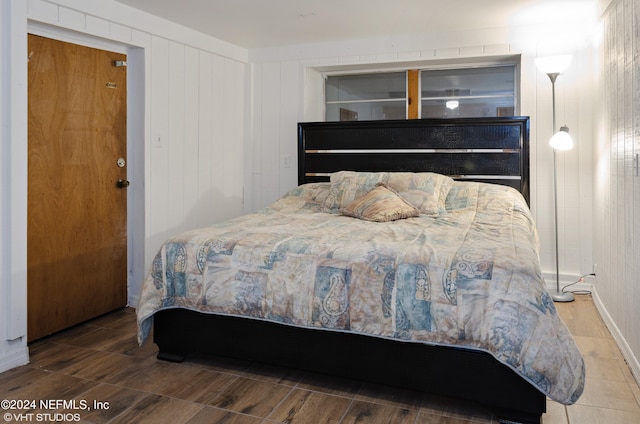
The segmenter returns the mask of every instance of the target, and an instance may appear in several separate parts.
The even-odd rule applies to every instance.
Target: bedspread
[[[480,183],[458,182],[452,186],[446,199],[446,213],[435,216],[421,216],[389,222],[371,222],[329,212],[321,205],[328,186],[323,183],[309,184],[293,190],[265,209],[215,225],[177,235],[166,242],[156,256],[150,273],[143,286],[137,310],[140,343],[147,337],[155,311],[179,307],[203,312],[243,316],[291,325],[352,332],[410,342],[456,346],[488,352],[521,375],[553,400],[566,404],[573,404],[582,393],[584,382],[584,363],[572,337],[558,315],[553,302],[546,290],[539,263],[537,233],[528,208],[520,194],[507,187]]]

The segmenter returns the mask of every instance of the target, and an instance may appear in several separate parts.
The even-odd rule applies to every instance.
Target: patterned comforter
[[[325,207],[330,183],[308,184],[293,190],[265,209],[209,227],[183,233],[166,241],[155,258],[151,272],[143,286],[137,311],[140,343],[148,336],[154,313],[160,310],[180,307],[204,312],[242,316],[302,327],[333,329],[410,342],[457,346],[488,352],[515,371],[552,399],[565,404],[573,404],[582,393],[585,375],[583,359],[546,290],[539,264],[537,233],[527,205],[521,195],[511,188],[481,183],[456,182],[447,190],[444,212],[387,222],[373,222],[346,216]]]

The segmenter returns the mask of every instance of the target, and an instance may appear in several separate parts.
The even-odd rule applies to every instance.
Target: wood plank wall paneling
[[[204,226],[236,216],[242,212],[243,173],[241,165],[244,161],[243,116],[243,104],[244,65],[207,52],[200,51],[174,42],[170,42],[156,37],[152,43],[152,95],[151,116],[153,131],[150,150],[152,166],[150,186],[153,193],[153,204],[152,227],[158,228],[156,244],[165,238],[178,232],[198,226]]]
[[[197,99],[186,99],[187,92],[186,88],[189,84],[186,78],[187,67],[185,58],[186,50],[184,44],[168,41],[168,55],[171,59],[168,64],[167,70],[168,74],[167,106],[168,114],[171,118],[170,124],[167,130],[167,191],[172,194],[168,196],[166,208],[168,228],[177,231],[186,229],[182,209],[189,207],[184,203],[185,189],[185,152],[187,148],[187,141],[185,135],[187,114],[185,112],[187,102],[192,102]],[[180,204],[183,208],[173,207],[172,204]],[[183,84],[171,83],[175,81],[185,82]]]
[[[206,140],[212,140],[213,136],[213,128],[211,116],[211,111],[213,108],[213,58],[211,54],[200,52],[199,85],[198,117],[207,117],[207,119],[200,119],[198,123],[199,133],[199,138]],[[213,155],[213,147],[212,143],[203,143],[198,146],[199,151],[197,164],[198,174],[197,180],[193,182],[200,186],[210,188],[212,177],[212,166],[209,166]],[[196,222],[200,223],[206,220],[207,211],[213,210],[216,201],[210,196],[201,199],[196,210]]]
[[[280,133],[281,135],[279,145],[280,176],[278,192],[278,198],[289,190],[288,182],[293,178],[297,178],[297,142],[291,143],[291,140],[297,140],[297,125],[291,125],[290,122],[297,122],[303,119],[300,97],[296,94],[301,83],[300,70],[297,62],[288,62],[281,65],[281,80],[289,82],[281,89],[280,107],[281,117],[286,118],[280,120]],[[284,160],[286,156],[289,162],[289,167],[285,167]]]
[[[632,219],[634,223],[633,233],[635,261],[633,259],[634,267],[634,279],[629,282],[633,287],[632,306],[631,310],[634,315],[630,315],[630,321],[632,326],[631,333],[636,335],[633,341],[633,347],[636,358],[640,361],[640,318],[638,310],[640,309],[640,284],[638,284],[640,272],[640,261],[637,259],[640,255],[640,41],[640,6],[637,2],[630,2],[633,6],[631,27],[633,40],[632,49],[632,54],[634,66],[632,72],[633,78],[632,82],[633,86],[632,104],[633,114],[633,154],[632,163],[635,159],[635,169],[631,169],[634,183],[633,214]],[[635,369],[636,380],[640,380],[640,369]]]
[[[261,138],[261,154],[258,168],[263,176],[260,180],[261,192],[261,207],[270,204],[280,196],[280,149],[281,143],[285,143],[281,133],[283,126],[287,121],[284,116],[280,116],[281,99],[290,100],[282,96],[282,78],[283,72],[281,63],[266,63],[261,65],[262,76],[262,83],[260,96],[262,102],[260,116]]]
[[[169,202],[168,190],[169,172],[168,162],[169,156],[166,146],[170,145],[168,129],[169,129],[169,100],[168,96],[169,80],[169,59],[168,40],[160,37],[152,37],[150,49],[151,58],[150,69],[151,101],[150,105],[151,134],[151,147],[149,151],[150,161],[149,180],[145,184],[150,193],[150,202],[147,206],[153,213],[148,216],[150,228],[154,229],[151,241],[151,246],[159,246],[168,235],[168,215],[167,206]]]
[[[628,346],[627,356],[631,356],[630,364],[638,373],[638,359],[640,355],[640,286],[637,279],[640,271],[640,177],[635,174],[634,158],[640,151],[640,50],[637,40],[640,29],[640,7],[635,0],[616,0],[610,4],[603,17],[603,39],[599,55],[601,72],[598,79],[600,103],[597,114],[603,118],[596,132],[602,134],[602,139],[597,142],[595,148],[597,163],[595,187],[597,191],[595,197],[602,200],[596,203],[595,218],[595,255],[597,266],[597,282],[596,289],[605,307]]]
[[[195,210],[197,207],[199,196],[198,185],[193,183],[198,179],[198,167],[192,165],[198,163],[199,149],[198,145],[199,133],[199,112],[191,110],[186,110],[182,112],[185,116],[184,135],[183,164],[192,164],[183,168],[182,175],[184,179],[182,198],[185,210],[181,229],[186,229],[190,223],[194,218]],[[200,54],[198,50],[188,46],[185,51],[185,77],[184,82],[185,104],[193,105],[198,104],[200,90],[199,83],[200,61]]]

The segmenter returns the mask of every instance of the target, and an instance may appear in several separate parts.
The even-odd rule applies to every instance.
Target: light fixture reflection
[[[459,102],[456,100],[448,100],[445,105],[448,109],[453,110],[459,107]]]

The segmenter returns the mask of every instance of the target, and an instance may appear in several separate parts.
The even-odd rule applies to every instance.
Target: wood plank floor
[[[155,360],[156,348],[150,341],[138,348],[135,336],[135,315],[133,309],[124,309],[31,344],[31,364],[0,374],[0,399],[31,400],[73,400],[87,402],[88,410],[64,409],[67,405],[52,409],[9,410],[1,412],[43,414],[79,414],[65,419],[79,418],[84,423],[234,423],[238,424],[271,423],[410,423],[461,424],[497,422],[490,412],[475,404],[393,388],[233,360],[196,357],[182,365]],[[595,424],[640,423],[640,391],[612,338],[598,315],[590,296],[580,296],[574,303],[556,305],[586,359],[587,381],[585,392],[576,404],[568,407],[549,401],[543,420],[544,424]],[[103,407],[94,408],[94,401],[102,402]]]

